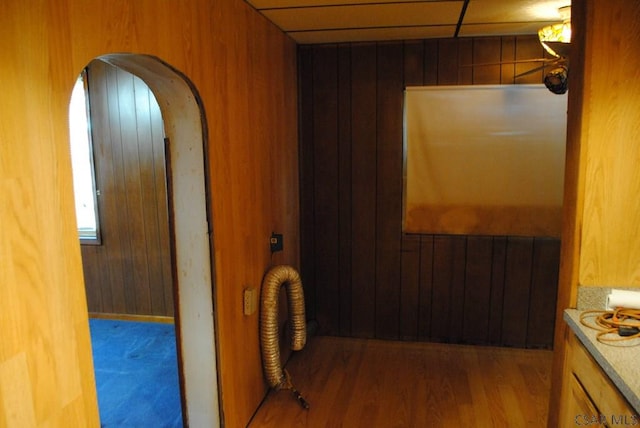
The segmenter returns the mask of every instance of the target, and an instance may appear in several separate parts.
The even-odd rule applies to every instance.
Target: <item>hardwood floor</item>
[[[287,365],[293,384],[310,404],[310,410],[304,410],[289,391],[271,391],[248,425],[252,428],[263,427],[466,427],[545,427],[547,419],[552,351],[425,343],[398,342],[328,337],[315,337],[310,340],[305,349],[293,355]]]

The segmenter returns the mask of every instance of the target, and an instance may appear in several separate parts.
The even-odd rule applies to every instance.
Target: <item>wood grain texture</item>
[[[640,255],[640,229],[638,200],[636,196],[640,191],[640,175],[637,166],[640,149],[636,143],[640,138],[640,103],[636,100],[640,90],[640,81],[636,78],[640,65],[640,51],[636,48],[640,43],[639,22],[640,6],[637,2],[625,1],[606,11],[600,4],[589,2],[589,25],[600,30],[588,33],[586,42],[589,47],[585,64],[589,79],[584,81],[584,89],[591,96],[587,102],[589,113],[583,120],[582,138],[585,145],[585,203],[583,216],[582,245],[580,260],[580,283],[586,285],[613,284],[624,284],[628,286],[640,286],[640,267],[637,262]]]
[[[310,410],[303,410],[288,391],[271,392],[250,423],[248,427],[315,427],[319,426],[388,427],[448,427],[455,426],[474,427],[507,426],[511,427],[544,426],[547,416],[552,351],[528,350],[471,346],[382,341],[328,337],[314,337],[304,350],[293,355],[287,366],[295,386],[310,404]]]
[[[529,296],[530,313],[527,328],[527,342],[529,347],[544,347],[553,342],[553,334],[555,323],[555,308],[557,300],[556,296],[547,292],[547,283],[559,284],[559,269],[554,270],[543,268],[558,262],[560,255],[560,241],[553,239],[547,239],[539,238],[534,241],[534,252],[532,262],[532,275]]]
[[[314,253],[318,256],[315,268],[315,280],[328,286],[322,292],[315,295],[319,320],[330,331],[338,331],[340,322],[339,267],[339,187],[339,157],[337,75],[337,50],[334,45],[318,51],[314,58],[315,65],[313,74],[314,86],[313,98],[314,112],[314,123],[323,123],[327,125],[313,127],[314,136],[313,163],[313,172],[324,179],[314,182],[314,205],[313,209],[314,223],[313,229],[318,237],[315,241]]]
[[[403,51],[397,48],[397,44],[383,43],[378,46],[376,70],[378,69],[376,87],[376,177],[385,177],[384,181],[376,178],[376,208],[375,212],[376,224],[376,293],[376,322],[375,330],[377,339],[397,339],[399,332],[400,289],[396,285],[400,283],[401,261],[401,241],[402,235],[401,224],[386,221],[387,218],[401,218],[403,184],[402,180],[403,162],[402,153],[397,150],[396,143],[403,137],[403,125],[402,116],[396,113],[402,110],[403,100]]]
[[[599,426],[604,427],[637,423],[638,414],[616,386],[609,376],[575,335],[572,331],[567,340],[567,373],[564,381],[567,391],[566,398],[561,404],[561,410],[558,420],[558,427],[569,427],[592,420]]]
[[[171,270],[164,148],[164,128],[160,108],[151,90],[140,78],[97,59],[88,66],[88,80],[97,187],[100,191],[99,206],[102,244],[98,245],[83,245],[82,250],[89,311],[121,314],[173,316],[174,312]]]
[[[377,174],[376,169],[376,127],[371,125],[376,123],[376,111],[377,47],[371,44],[365,44],[351,50],[351,97],[352,107],[349,117],[351,125],[351,170],[352,200],[351,204],[352,276],[351,294],[352,310],[352,335],[359,337],[372,337],[375,333],[375,298],[376,280],[374,267],[376,258],[376,191],[375,186]],[[319,283],[320,288],[325,287]]]
[[[259,353],[257,316],[245,317],[242,313],[242,290],[247,286],[259,287],[264,273],[272,262],[299,266],[296,53],[294,43],[245,3],[233,0],[168,3],[161,7],[148,0],[133,3],[122,1],[95,4],[77,0],[19,2],[10,0],[0,4],[0,58],[5,65],[0,69],[5,95],[0,103],[0,184],[3,200],[0,210],[3,237],[0,242],[1,301],[4,309],[0,313],[0,366],[16,375],[1,378],[0,421],[15,417],[28,421],[34,416],[36,426],[99,426],[91,359],[81,255],[75,227],[67,123],[69,95],[78,73],[94,58],[111,52],[143,53],[158,58],[185,75],[195,89],[205,118],[206,162],[211,199],[208,206],[212,221],[212,246],[215,250],[215,308],[222,407],[226,426],[244,426],[266,392]],[[128,295],[130,290],[112,289],[108,300],[125,302],[125,295],[143,307],[159,301],[140,290]],[[272,231],[282,231],[285,237],[285,250],[271,258],[268,241]],[[21,392],[19,407],[5,403],[6,391]],[[123,264],[133,278],[148,275]],[[12,370],[22,365],[26,361],[28,370]],[[125,304],[116,311],[132,309]],[[103,275],[110,268],[101,266]]]
[[[637,148],[628,146],[628,142],[637,139],[637,129],[630,125],[638,121],[640,87],[637,80],[629,77],[637,74],[640,55],[633,47],[638,45],[638,33],[628,28],[636,28],[640,19],[640,5],[633,1],[622,1],[609,4],[591,0],[581,0],[572,2],[572,26],[571,85],[567,129],[567,151],[565,181],[565,202],[554,347],[556,351],[553,368],[554,381],[551,396],[551,408],[549,426],[558,426],[559,403],[567,401],[571,394],[566,367],[566,341],[568,330],[561,317],[563,308],[576,307],[578,285],[595,286],[610,284],[638,285],[638,266],[635,261],[638,249],[637,228],[638,220],[634,206],[638,192],[635,161]]]
[[[426,235],[420,237],[420,264],[418,269],[419,281],[418,326],[418,340],[428,340],[432,337],[431,332],[431,323],[433,308],[433,297],[434,259],[434,236]]]
[[[399,338],[402,340],[411,340],[416,341],[418,337],[420,289],[420,238],[419,236],[404,236],[402,242],[400,291],[399,328]]]
[[[532,270],[533,247],[534,239],[530,238],[510,238],[507,243],[507,253],[505,271],[504,297],[503,313],[502,342],[508,346],[525,346],[527,341],[527,328],[529,316],[529,303],[530,281]]]
[[[559,426],[562,406],[570,400],[572,392],[564,386],[571,375],[566,359],[567,342],[569,338],[569,328],[562,318],[564,309],[576,307],[579,278],[582,224],[582,218],[584,207],[584,180],[585,166],[584,155],[586,147],[582,142],[582,118],[586,118],[585,99],[588,98],[583,89],[586,75],[585,58],[587,23],[587,9],[585,1],[576,1],[572,8],[572,84],[579,89],[568,92],[567,137],[564,190],[563,225],[560,265],[554,334],[554,357],[552,370],[553,378],[551,393],[548,426]]]
[[[69,97],[79,69],[72,73],[67,61],[59,62],[57,57],[69,51],[61,42],[69,37],[69,28],[57,19],[58,5],[44,3],[29,5],[17,2],[4,2],[0,7],[0,25],[2,29],[0,59],[5,64],[0,71],[5,96],[0,102],[0,223],[2,227],[0,242],[0,343],[0,426],[99,427],[96,395],[92,372],[92,360],[80,253],[75,222],[69,149],[68,110]],[[55,34],[48,35],[46,29],[56,28]]]
[[[489,324],[488,339],[489,343],[502,343],[503,327],[503,311],[505,287],[505,279],[507,248],[507,237],[493,237],[492,255],[491,270],[492,268],[491,291],[491,298],[489,310]]]
[[[313,122],[314,99],[311,95],[299,99],[298,110],[300,128],[299,132],[300,150],[299,168],[301,176],[314,177],[314,131]],[[313,215],[314,209],[314,192],[302,190],[300,196],[301,233],[300,238],[301,251],[300,256],[302,260],[313,260],[315,252],[315,235],[313,231],[315,220]],[[313,50],[307,47],[300,47],[298,51],[298,84],[301,93],[313,94],[313,57]],[[315,281],[309,279],[315,277],[315,263],[301,263],[301,277],[305,279],[306,314],[309,319],[317,319],[315,305],[310,303],[316,301]],[[307,184],[315,187],[314,183]]]
[[[350,203],[353,193],[352,181],[353,182],[351,163],[352,159],[351,130],[351,120],[338,120],[338,193],[339,213],[338,223],[339,245],[338,249],[339,277],[339,328],[340,334],[348,335],[351,331],[352,295],[351,297],[352,253],[353,239],[351,239],[353,226],[351,222],[352,209]],[[338,49],[338,115],[336,119],[350,117],[352,105],[351,94],[351,52],[348,46],[340,45]]]
[[[473,75],[473,81],[477,84],[500,84],[502,75],[501,77],[500,69],[503,65],[499,64],[501,60],[502,49],[501,38],[497,37],[480,38],[473,41],[473,60],[472,64],[494,64],[492,65],[480,65],[472,67]]]
[[[424,234],[412,235],[402,234],[403,172],[403,88],[409,85],[515,83],[515,65],[469,67],[475,61],[510,61],[525,55],[542,56],[536,50],[536,37],[492,37],[463,40],[452,39],[312,46],[300,47],[301,152],[305,166],[301,175],[302,197],[306,204],[302,215],[303,269],[311,274],[306,280],[315,297],[309,303],[309,313],[315,314],[322,334],[370,338],[432,340],[454,342],[551,347],[553,323],[548,313],[554,306],[559,258],[557,244],[537,246],[532,241],[519,256],[515,237],[488,236],[485,241],[470,235],[449,236]],[[339,273],[316,271],[320,268],[339,269]],[[334,240],[323,242],[337,230],[340,235]],[[327,303],[336,299],[340,312]],[[337,252],[327,254],[327,248],[338,246]],[[529,303],[529,293],[535,297],[535,303]],[[539,336],[529,338],[529,330]],[[529,264],[519,262],[523,257]]]
[[[493,239],[489,237],[469,237],[467,241],[466,256],[466,269],[465,282],[475,285],[471,287],[465,287],[463,312],[468,315],[463,318],[463,342],[468,343],[482,343],[487,341],[489,329],[490,312],[486,308],[491,308],[491,303],[492,253]]]

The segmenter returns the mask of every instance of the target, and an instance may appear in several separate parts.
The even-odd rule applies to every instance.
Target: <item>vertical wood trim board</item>
[[[337,44],[299,47],[301,186],[301,213],[302,271],[309,297],[309,314],[317,319],[322,334],[397,340],[415,340],[548,348],[552,346],[559,259],[559,240],[533,237],[420,235],[402,234],[403,152],[403,88],[408,85],[495,84],[541,83],[543,71],[514,79],[526,66],[512,64],[467,66],[474,62],[483,63],[544,56],[536,37],[523,36],[371,43]]]

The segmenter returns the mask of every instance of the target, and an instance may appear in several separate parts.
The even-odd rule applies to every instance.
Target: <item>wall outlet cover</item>
[[[281,251],[283,250],[283,235],[281,234],[272,233],[271,237],[270,238],[270,243],[271,253]]]
[[[243,295],[243,311],[244,315],[248,316],[253,314],[256,310],[257,306],[257,294],[256,289],[252,287],[244,288]]]

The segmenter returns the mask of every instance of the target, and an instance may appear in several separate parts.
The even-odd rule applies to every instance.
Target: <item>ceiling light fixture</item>
[[[562,20],[562,23],[554,24],[543,27],[538,32],[540,42],[547,52],[556,57],[567,57],[569,49],[571,37],[571,10],[570,6],[564,6],[559,9],[560,16]]]
[[[568,70],[566,66],[562,65],[546,74],[544,78],[544,83],[548,90],[555,94],[560,95],[566,93],[568,89]]]

